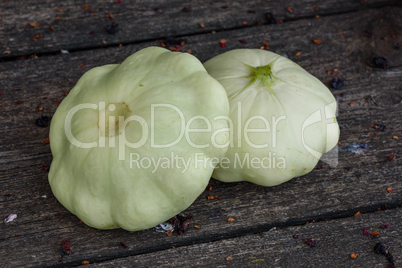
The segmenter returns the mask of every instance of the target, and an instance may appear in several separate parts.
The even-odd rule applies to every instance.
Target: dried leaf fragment
[[[312,39],[313,43],[318,45],[322,43],[322,40],[320,39],[313,39],[313,41]]]
[[[388,229],[389,228],[391,224],[385,224],[381,226],[381,229]]]
[[[372,126],[374,127],[373,128],[380,131],[384,131],[386,127],[386,125],[376,124]]]
[[[43,35],[39,34],[36,34],[32,39],[33,41],[37,41],[38,39],[43,38]]]
[[[178,235],[181,235],[185,233],[188,229],[190,225],[190,221],[194,218],[193,217],[192,215],[188,215],[186,216],[183,214],[178,214],[169,220],[169,222],[174,228],[173,230],[177,232]]]
[[[315,247],[316,245],[316,240],[312,238],[309,238],[306,242],[309,247]]]
[[[395,155],[394,154],[390,154],[387,156],[387,160],[390,161],[394,161],[395,159]]]
[[[269,49],[269,43],[266,41],[261,42],[264,44],[262,45],[264,46],[260,47],[260,49],[267,50]]]
[[[226,41],[225,39],[221,39],[219,42],[222,49],[223,48],[225,47],[227,42]]]
[[[72,249],[73,248],[70,241],[66,239],[63,239],[61,244],[62,252],[61,250],[62,254],[63,257],[64,253],[66,255],[70,255],[74,253]]]
[[[107,33],[114,35],[115,34],[119,31],[119,24],[118,24],[114,22],[113,22],[109,25],[107,25],[105,29]]]
[[[363,228],[363,235],[368,236],[369,234],[368,230],[365,228]]]
[[[340,78],[334,78],[330,81],[332,88],[337,89],[338,89],[342,88],[344,84],[344,80]]]

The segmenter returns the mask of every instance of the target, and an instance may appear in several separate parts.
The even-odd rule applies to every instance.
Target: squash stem
[[[275,93],[272,88],[272,84],[275,82],[276,78],[273,74],[270,65],[265,65],[267,66],[262,66],[253,68],[253,72],[252,76],[253,78],[251,82],[253,84],[260,84],[271,93],[275,94]]]

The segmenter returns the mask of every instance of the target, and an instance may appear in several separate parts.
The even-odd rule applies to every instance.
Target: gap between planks
[[[219,33],[228,32],[235,30],[257,27],[269,25],[269,22],[263,21],[265,22],[259,25],[254,25],[238,26],[221,29],[215,29],[201,32],[189,33],[167,36],[160,36],[133,41],[127,42],[120,42],[103,45],[92,46],[76,48],[68,49],[68,53],[71,54],[78,52],[83,52],[93,50],[99,50],[104,49],[115,48],[121,46],[134,45],[161,40],[162,41],[168,37],[172,37],[178,39],[185,37],[199,36],[207,34],[211,34],[211,32]],[[47,52],[31,53],[0,57],[0,63],[5,62],[15,61],[19,58],[23,56],[35,55],[38,57],[43,57],[54,56],[60,54],[60,50],[55,50]],[[316,14],[323,18],[335,16],[343,14],[347,14],[356,12],[363,9],[354,8],[346,11],[342,11],[330,12],[322,14],[318,12]],[[305,15],[300,17],[292,18],[288,18],[280,24],[285,24],[291,22],[307,19],[313,19],[316,15]],[[365,8],[367,10],[381,8],[385,7],[390,5],[390,3],[379,3],[379,4]]]
[[[383,214],[391,212],[394,213],[401,213],[402,204],[398,204],[387,208],[371,210],[363,207],[359,210],[362,214],[356,215],[351,211],[346,211],[337,215],[331,215],[332,217],[326,215],[322,215],[321,219],[303,219],[293,220],[283,223],[264,225],[250,229],[238,230],[232,233],[228,233],[224,236],[206,236],[201,239],[193,241],[187,241],[187,243],[172,244],[170,247],[151,248],[141,252],[128,250],[123,254],[111,257],[99,258],[91,258],[85,259],[90,262],[90,266],[117,261],[123,261],[128,258],[135,258],[151,254],[159,254],[163,255],[164,252],[175,251],[184,248],[201,246],[210,243],[217,243],[240,238],[252,237],[259,234],[266,234],[269,232],[279,230],[284,231],[298,227],[303,228],[309,227],[308,224],[314,224],[323,222],[327,222],[327,225],[336,224],[337,221],[350,220],[351,222],[360,220],[355,217],[375,217],[378,212]],[[76,261],[71,262],[63,262],[63,267],[74,267],[82,265]],[[43,266],[46,267],[59,267],[59,265],[52,265],[50,266]],[[385,256],[383,263],[386,264]],[[232,265],[229,261],[228,266]]]

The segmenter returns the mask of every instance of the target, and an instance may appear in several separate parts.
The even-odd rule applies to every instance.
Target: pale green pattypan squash
[[[201,63],[192,55],[185,53],[171,52],[163,48],[151,47],[138,51],[129,57],[122,63],[95,68],[85,73],[58,108],[51,122],[50,141],[53,158],[49,175],[49,182],[55,197],[70,211],[90,226],[102,229],[115,228],[119,227],[133,231],[149,228],[167,220],[190,206],[205,188],[215,167],[226,151],[229,137],[227,116],[229,111],[228,99],[224,88],[208,74]]]
[[[266,186],[273,186],[309,172],[314,168],[321,156],[336,145],[339,137],[339,129],[336,119],[336,102],[334,97],[325,85],[291,60],[274,53],[256,49],[237,49],[217,56],[207,61],[204,65],[210,75],[219,81],[224,87],[228,95],[230,106],[231,132],[229,149],[225,157],[214,172],[213,177],[224,182],[247,181]]]

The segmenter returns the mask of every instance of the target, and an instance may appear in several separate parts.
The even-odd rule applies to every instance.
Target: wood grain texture
[[[204,33],[251,26],[261,23],[268,23],[265,14],[270,12],[278,19],[291,20],[318,15],[334,14],[394,4],[399,1],[368,0],[363,3],[353,0],[337,0],[324,1],[310,0],[298,1],[292,5],[286,1],[265,0],[239,1],[193,1],[185,2],[177,0],[169,1],[147,1],[143,0],[129,1],[122,1],[119,5],[115,0],[89,1],[53,1],[49,0],[43,1],[26,0],[22,1],[2,1],[0,7],[2,20],[0,22],[0,59],[36,53],[50,53],[62,50],[69,50],[86,49],[113,45],[133,43],[155,39],[162,39],[172,36]],[[108,34],[104,29],[113,22],[119,24],[119,32],[115,34]],[[43,36],[34,41],[33,38],[38,35]],[[292,13],[286,10],[290,5]],[[184,12],[182,8],[187,8],[189,12]],[[84,9],[85,2],[88,6],[87,10]],[[201,28],[200,22],[206,27]],[[33,25],[38,24],[35,28],[29,25]],[[112,19],[108,18],[111,13]]]
[[[0,122],[2,122],[0,146],[0,216],[5,218],[12,213],[18,214],[18,218],[9,224],[2,223],[0,235],[0,256],[4,267],[35,267],[80,265],[81,261],[100,262],[155,252],[176,247],[186,250],[187,245],[198,244],[201,249],[218,244],[202,244],[208,242],[231,243],[231,238],[242,236],[246,245],[235,256],[247,256],[247,252],[254,252],[259,238],[254,233],[266,232],[275,226],[279,227],[300,228],[293,226],[317,219],[333,219],[351,216],[358,211],[370,213],[380,207],[387,208],[399,207],[402,203],[401,167],[399,157],[402,148],[400,139],[391,139],[394,135],[402,137],[402,109],[400,80],[402,76],[400,52],[392,48],[395,41],[401,42],[401,10],[397,8],[385,8],[376,10],[368,10],[316,19],[309,19],[274,25],[264,25],[209,34],[185,36],[186,44],[182,50],[191,49],[192,53],[203,61],[229,49],[244,47],[259,48],[263,41],[269,41],[270,50],[287,56],[298,63],[326,84],[335,76],[345,78],[345,86],[339,90],[332,90],[339,103],[339,122],[343,147],[353,144],[368,144],[369,148],[359,154],[340,150],[338,167],[332,168],[324,163],[319,163],[319,168],[305,176],[295,179],[276,187],[266,188],[246,183],[226,184],[211,180],[212,190],[204,192],[185,213],[195,215],[192,224],[201,225],[201,230],[192,229],[182,236],[166,236],[151,229],[134,233],[121,230],[100,231],[87,227],[59,204],[53,196],[47,181],[47,173],[42,171],[42,164],[49,164],[51,160],[49,146],[41,143],[48,137],[48,128],[40,128],[35,125],[35,120],[42,115],[51,116],[57,107],[56,100],[61,100],[86,70],[99,65],[120,62],[133,52],[150,45],[160,45],[158,40],[127,46],[71,53],[67,55],[49,56],[26,60],[0,63],[0,89],[3,93],[0,97]],[[63,238],[71,240],[76,254],[66,256],[60,264],[60,243]],[[387,57],[390,63],[389,69],[385,70],[373,67],[372,60],[375,55]],[[336,227],[342,226],[337,220],[320,222],[322,238],[327,224]],[[401,212],[391,215],[397,210],[390,210],[388,220],[396,224]],[[337,259],[336,254],[340,246],[334,242],[337,250],[324,252],[330,258]],[[388,125],[384,132],[373,130],[374,123]],[[291,255],[301,256],[306,249],[300,244],[301,251],[294,250]],[[221,49],[218,41],[224,37],[227,41],[227,47]],[[221,200],[207,200],[207,195],[219,195]],[[400,234],[389,241],[401,245]],[[336,75],[327,75],[326,70],[340,69]],[[324,40],[321,45],[315,45],[311,40],[316,38]],[[391,152],[397,156],[393,162],[386,160]],[[396,38],[380,39],[392,32],[396,34]],[[367,29],[373,31],[373,35],[367,38],[364,34]],[[230,226],[226,221],[228,217],[236,218]],[[126,250],[120,246],[121,241],[130,246]],[[377,223],[381,218],[373,214],[372,219]],[[278,235],[279,241],[286,241],[285,235]],[[239,38],[247,40],[247,44],[238,43]],[[379,259],[374,264],[385,263],[384,259]],[[254,254],[256,259],[268,257]],[[320,260],[326,255],[314,255]],[[393,195],[386,191],[392,186]],[[271,249],[281,248],[280,243]],[[354,226],[363,226],[358,221]],[[303,259],[308,267],[307,257]],[[189,252],[195,249],[188,246]],[[364,256],[369,252],[361,251]]]
[[[242,236],[234,238],[170,249],[158,252],[119,259],[89,265],[88,267],[202,267],[387,267],[387,259],[383,256],[374,252],[375,243],[382,242],[389,246],[396,263],[400,263],[402,259],[402,247],[397,238],[402,236],[402,226],[401,222],[402,208],[393,210],[360,215],[355,217],[307,224],[299,226],[294,226],[282,229],[273,229],[267,232]],[[379,236],[362,235],[365,227],[369,233],[376,231],[380,232]],[[306,241],[310,238],[316,239],[316,246],[312,248],[308,246]],[[358,254],[355,260],[349,256],[353,253]],[[381,226],[390,224],[389,228],[382,230]],[[293,238],[295,234],[299,238]]]

